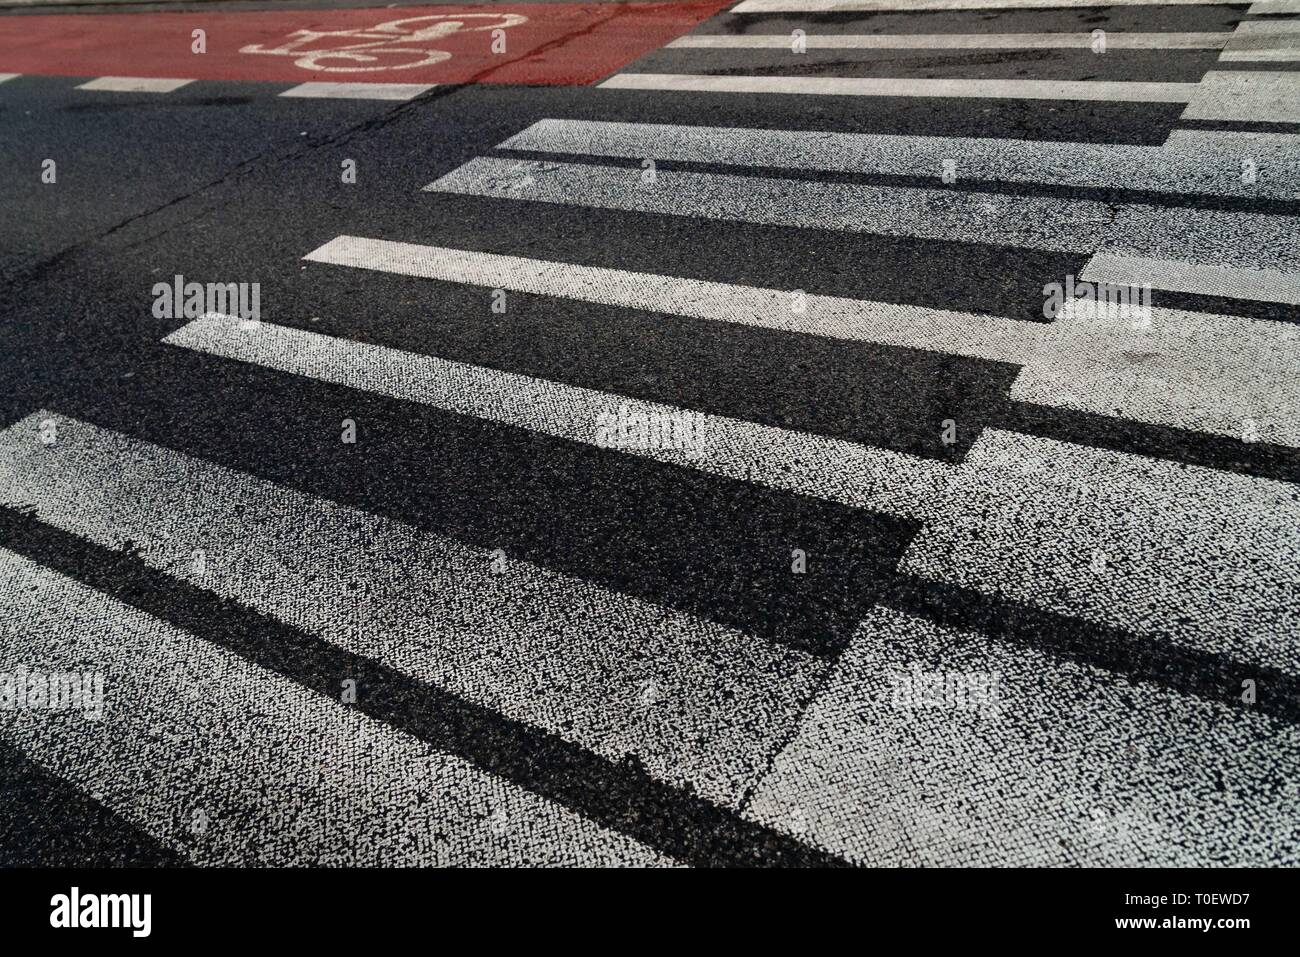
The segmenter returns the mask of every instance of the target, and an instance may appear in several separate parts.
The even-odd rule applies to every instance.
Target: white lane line
[[[1182,119],[1219,120],[1288,123],[1300,123],[1300,72],[1250,71],[1211,71],[1205,75],[1182,115]]]
[[[77,86],[76,89],[95,91],[170,93],[195,81],[191,79],[180,79],[133,77],[100,77]]]
[[[625,450],[630,454],[861,507],[906,514],[929,495],[945,467],[937,461],[840,440],[638,400],[614,394],[265,323],[247,324],[233,317],[209,315],[192,322],[163,339],[166,343],[402,400],[419,403],[584,444],[602,446],[608,418],[621,412],[659,423],[689,415],[702,439],[701,448],[669,446],[665,443]]]
[[[0,657],[6,671],[103,673],[104,716],[93,721],[77,710],[0,709],[0,736],[50,772],[67,779],[133,824],[199,864],[228,866],[391,865],[590,865],[666,863],[655,852],[323,696],[9,551],[0,548]]]
[[[741,93],[770,93],[775,94],[977,98],[1186,103],[1195,96],[1198,84],[1174,82],[1033,80],[1029,79],[939,79],[715,75],[693,74],[620,73],[598,84],[599,88],[680,92]]]
[[[993,316],[813,294],[800,296],[798,313],[791,291],[713,282],[341,235],[303,258],[310,261],[570,299],[830,338],[877,343],[1025,365],[1010,394],[1016,399],[1241,438],[1252,421],[1257,440],[1300,447],[1300,327],[1287,323],[1155,309],[1145,318],[1115,310],[1089,310],[1081,300],[1065,306],[1052,324],[1021,322]]]
[[[20,76],[20,74],[12,73],[0,73],[0,83],[2,83],[16,78]]]
[[[1221,5],[1225,0],[745,0],[729,11],[733,14],[756,13],[796,13],[874,11],[972,10],[1026,8],[1065,8],[1167,5]]]
[[[635,754],[651,774],[675,786],[688,786],[717,803],[736,807],[807,704],[826,665],[809,655],[505,556],[362,512],[78,421],[56,416],[58,442],[48,447],[35,441],[46,413],[38,413],[0,434],[0,501],[99,545],[118,549],[128,541],[146,563],[490,709],[576,742],[617,763]],[[374,369],[361,354],[361,370]]]
[[[1220,57],[1219,61],[1300,61],[1300,22],[1293,21],[1244,21],[1238,24]]]
[[[1168,634],[1203,648],[1294,668],[1300,659],[1289,637],[1300,625],[1296,552],[1300,547],[1300,495],[1292,485],[986,429],[960,468],[910,456],[708,415],[703,455],[690,456],[649,449],[636,454],[929,522],[907,553],[904,570],[994,591],[1008,590],[1023,601],[1148,633]],[[206,318],[187,325],[164,341],[206,352],[596,445],[592,422],[599,413],[620,404],[639,412],[681,411],[607,394],[261,324],[245,331],[238,320]],[[989,554],[980,553],[978,543],[987,539]]]
[[[1300,629],[1300,493],[1295,485],[985,428],[961,466],[951,466],[909,455],[733,419],[703,415],[702,445],[696,454],[661,448],[635,450],[637,455],[924,522],[901,564],[904,571],[1015,597],[1027,603],[1293,671],[1300,670],[1300,650],[1292,638]],[[183,347],[597,446],[597,417],[619,407],[641,414],[681,414],[679,408],[261,323],[247,327],[234,317],[206,317],[189,324],[163,340]]]
[[[306,82],[279,93],[281,97],[360,99],[403,101],[412,99],[436,87],[437,84],[408,84],[352,82]]]
[[[642,182],[641,170],[579,163],[524,161],[480,156],[427,185],[425,190],[622,210],[788,226],[996,244],[1087,253],[1095,251],[1113,215],[1111,208],[1095,201],[1013,196],[915,187],[889,187],[706,173],[658,170],[653,184]]]
[[[813,33],[814,25],[803,39],[808,49],[1090,49],[1096,42],[1090,33],[960,34],[851,34],[829,35]],[[1106,49],[1221,49],[1234,34],[1223,32],[1179,33],[1133,33],[1105,31]],[[783,34],[695,35],[682,36],[665,46],[672,49],[790,49],[793,41],[789,33]]]
[[[1197,648],[1296,672],[1300,667],[1300,562],[1300,485],[985,428],[933,503],[933,511],[898,566],[902,571],[1000,595],[1075,617],[1167,638]]]
[[[968,192],[949,188],[889,187],[659,169],[653,182],[642,181],[642,170],[589,164],[479,157],[445,175],[424,190],[676,216],[695,216],[721,220],[1084,253],[1105,251],[1162,258],[1178,258],[1191,249],[1202,262],[1300,273],[1300,217],[1128,204],[1117,206],[1096,201]]]
[[[1293,269],[1287,270],[1218,265],[1170,258],[1148,257],[1102,251],[1093,256],[1082,271],[1081,278],[1086,281],[1125,285],[1146,283],[1157,289],[1220,297],[1227,297],[1300,306],[1300,273]]]
[[[1022,362],[1046,326],[991,316],[814,294],[801,297],[802,312],[795,312],[792,291],[691,279],[341,235],[305,256],[304,260],[604,304],[681,316],[854,341],[879,343],[1007,362]]]
[[[1300,778],[1300,755],[1293,728],[1239,707],[1193,699],[1152,685],[1130,686],[1105,670],[1061,660],[878,607],[864,621],[791,745],[776,760],[746,814],[761,822],[865,866],[1190,866],[1211,861],[1242,867],[1265,861],[1293,867],[1300,863],[1294,832],[1294,798],[1274,782]],[[951,684],[955,691],[922,689],[920,699],[908,695],[918,676]]]
[[[1119,188],[1169,193],[1300,198],[1300,136],[1287,134],[1218,134],[1176,130],[1162,147],[966,137],[891,135],[544,119],[497,145],[503,149],[773,168],[930,177],[939,185],[949,164],[958,182],[972,180],[1040,183],[1085,188]],[[1242,176],[1246,160],[1254,164],[1254,177]]]

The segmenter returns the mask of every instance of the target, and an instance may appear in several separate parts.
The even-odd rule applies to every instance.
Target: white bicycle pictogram
[[[381,23],[369,28],[334,31],[298,30],[288,35],[287,42],[276,48],[266,48],[261,44],[251,44],[241,48],[239,53],[274,55],[295,57],[295,65],[306,70],[337,73],[408,69],[438,64],[450,58],[451,52],[430,49],[419,45],[445,37],[454,33],[504,29],[527,22],[528,17],[518,14],[471,13],[423,16]],[[337,59],[350,65],[329,65]],[[340,40],[363,41],[337,45]],[[468,26],[468,21],[487,21]],[[319,43],[326,43],[324,47],[312,48]]]

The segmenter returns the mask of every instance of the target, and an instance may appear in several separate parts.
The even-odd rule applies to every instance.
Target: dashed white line
[[[279,93],[282,97],[358,99],[403,101],[412,99],[436,87],[436,84],[413,84],[346,82],[306,82]]]
[[[195,81],[192,79],[179,79],[144,77],[128,77],[113,76],[98,78],[79,85],[76,89],[93,91],[170,93]]]

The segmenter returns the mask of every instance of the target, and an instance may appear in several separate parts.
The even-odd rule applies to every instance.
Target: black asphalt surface
[[[156,281],[259,282],[264,321],[959,464],[985,428],[999,428],[1248,475],[1300,482],[1296,451],[1008,400],[1014,365],[804,336],[514,293],[506,316],[491,313],[485,289],[303,262],[305,254],[344,234],[1042,321],[1043,277],[1080,273],[1088,256],[814,229],[796,229],[424,192],[421,188],[477,156],[492,154],[497,143],[544,118],[1159,145],[1177,125],[1182,104],[684,94],[490,85],[439,87],[409,103],[277,98],[287,84],[197,81],[171,94],[98,94],[74,89],[81,79],[25,76],[0,85],[0,424],[45,408],[300,490],[516,557],[834,661],[867,611],[879,601],[955,626],[994,629],[1020,643],[1187,694],[1219,695],[1236,668],[1231,657],[1186,650],[896,573],[916,523],[601,450],[161,344],[186,322],[151,315]],[[338,674],[371,669],[373,714],[681,860],[696,863],[834,863],[834,857],[655,782],[633,763],[621,766],[322,644],[304,634],[147,569],[130,556],[86,544],[0,508],[0,542],[311,687],[334,688]],[[1214,65],[1218,51],[897,51],[868,63],[855,51],[811,51],[793,70],[777,51],[660,50],[636,64],[642,72],[685,72],[685,60],[714,72],[804,75],[1195,81]],[[178,863],[175,853],[7,747],[0,751],[0,863]],[[763,32],[1029,32],[1073,29],[1231,31],[1244,7],[1199,7],[755,17]],[[1295,308],[1157,292],[1155,304],[1295,323]],[[1300,720],[1300,687],[1291,675],[1269,674],[1285,690],[1264,705],[1282,721]],[[1024,186],[1017,193],[1175,203],[1169,197]],[[1220,209],[1300,214],[1298,201],[1213,200]],[[786,575],[788,542],[799,541],[822,558],[803,578]],[[364,455],[338,443],[338,422],[348,417],[360,424]],[[844,175],[842,181],[914,186],[906,178]],[[936,422],[961,421],[957,443],[944,445]],[[43,160],[57,162],[57,184],[41,183]],[[356,184],[340,182],[343,161],[356,161]],[[719,16],[696,32],[721,33],[731,21]],[[659,168],[722,169],[662,162]]]

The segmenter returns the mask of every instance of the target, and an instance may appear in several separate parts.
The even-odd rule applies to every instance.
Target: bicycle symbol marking
[[[423,16],[381,23],[369,28],[333,31],[298,30],[290,34],[281,46],[267,49],[261,44],[250,44],[239,49],[240,54],[260,54],[295,57],[294,64],[306,70],[341,73],[409,69],[437,64],[451,58],[451,52],[426,48],[421,45],[456,33],[504,29],[527,22],[527,17],[519,14],[470,13]],[[466,25],[470,21],[489,21],[475,25]],[[336,45],[343,40],[363,41]],[[334,61],[343,61],[343,65],[331,65]]]

